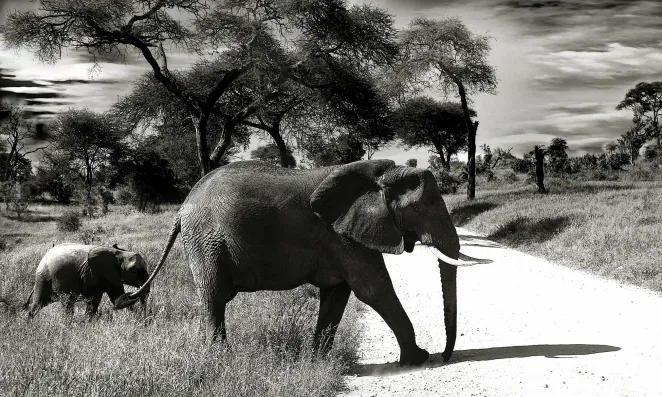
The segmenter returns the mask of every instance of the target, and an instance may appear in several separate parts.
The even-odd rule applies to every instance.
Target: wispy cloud
[[[653,47],[632,47],[624,46],[618,43],[607,43],[603,51],[588,51],[566,50],[531,56],[531,62],[539,66],[540,74],[535,77],[532,83],[542,89],[547,90],[564,91],[584,87],[600,89],[623,85],[628,86],[645,79],[658,78],[662,75],[662,54],[659,48]]]

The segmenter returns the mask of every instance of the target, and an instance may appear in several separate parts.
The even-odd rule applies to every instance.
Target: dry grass
[[[445,198],[456,225],[474,230],[502,243],[574,268],[584,269],[599,275],[624,281],[662,292],[662,265],[658,262],[662,254],[662,245],[659,241],[662,230],[662,184],[655,182],[570,182],[551,178],[545,183],[551,193],[539,196],[530,186],[497,191],[477,191],[477,200],[469,202],[460,194]]]
[[[25,300],[31,288],[36,264],[53,243],[86,239],[103,244],[117,243],[121,247],[141,252],[151,265],[156,262],[169,232],[174,214],[174,207],[159,215],[144,215],[119,207],[103,218],[84,221],[81,231],[68,233],[56,231],[55,220],[65,207],[33,206],[23,221],[0,218],[0,239],[4,246],[0,253],[0,296],[9,302],[0,306],[0,396],[207,396],[304,396],[333,395],[344,389],[343,375],[356,363],[359,331],[356,324],[356,300],[351,300],[343,321],[332,353],[324,358],[316,356],[310,347],[318,306],[315,288],[302,287],[292,291],[239,294],[228,306],[227,321],[230,346],[207,346],[200,335],[197,302],[191,275],[179,242],[174,245],[166,266],[155,282],[150,299],[151,317],[144,321],[129,311],[112,311],[106,297],[101,307],[101,318],[91,323],[85,321],[82,306],[78,307],[72,323],[65,322],[60,304],[53,304],[42,310],[32,322],[27,322],[23,312],[14,309]]]

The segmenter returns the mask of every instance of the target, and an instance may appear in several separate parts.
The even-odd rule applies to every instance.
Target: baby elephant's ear
[[[377,180],[386,172],[395,166],[395,162],[388,160],[368,160],[348,164],[340,167],[327,176],[312,194],[310,201],[311,208],[324,223],[338,233],[347,236],[369,248],[385,253],[400,254],[404,249],[403,237],[389,211],[383,196],[383,191]]]

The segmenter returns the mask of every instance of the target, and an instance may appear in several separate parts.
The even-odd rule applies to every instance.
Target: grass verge
[[[64,321],[60,304],[52,304],[40,312],[32,322],[26,321],[24,312],[15,309],[26,299],[33,284],[34,271],[43,254],[54,244],[68,241],[118,245],[141,253],[151,265],[156,264],[170,229],[175,209],[156,215],[139,214],[121,207],[103,218],[84,221],[82,230],[75,232],[57,232],[55,222],[64,207],[39,206],[32,208],[24,221],[0,218],[0,247],[0,298],[5,300],[0,306],[0,396],[120,396],[129,395],[152,396],[323,396],[336,394],[344,389],[343,375],[356,364],[358,343],[357,304],[351,300],[339,329],[332,354],[322,358],[313,353],[311,343],[318,306],[317,289],[305,286],[291,291],[240,294],[228,305],[227,318],[229,346],[215,345],[210,347],[203,341],[199,331],[197,300],[190,271],[184,257],[180,243],[176,243],[150,295],[151,316],[145,321],[129,311],[112,311],[106,297],[101,305],[101,318],[88,324],[84,319],[82,303],[77,306],[73,322]]]
[[[646,287],[658,291],[662,291],[662,266],[658,263],[662,253],[662,245],[658,243],[662,229],[662,184],[654,182],[570,182],[553,179],[546,183],[549,193],[545,195],[536,194],[531,187],[494,191],[478,191],[476,200],[468,202],[463,195],[448,196],[445,200],[456,225],[478,232],[498,242],[570,267],[586,270],[598,275]]]

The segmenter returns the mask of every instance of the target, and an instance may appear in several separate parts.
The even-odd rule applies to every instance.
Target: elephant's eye
[[[419,206],[416,204],[414,204],[410,207],[416,212],[420,212]]]

